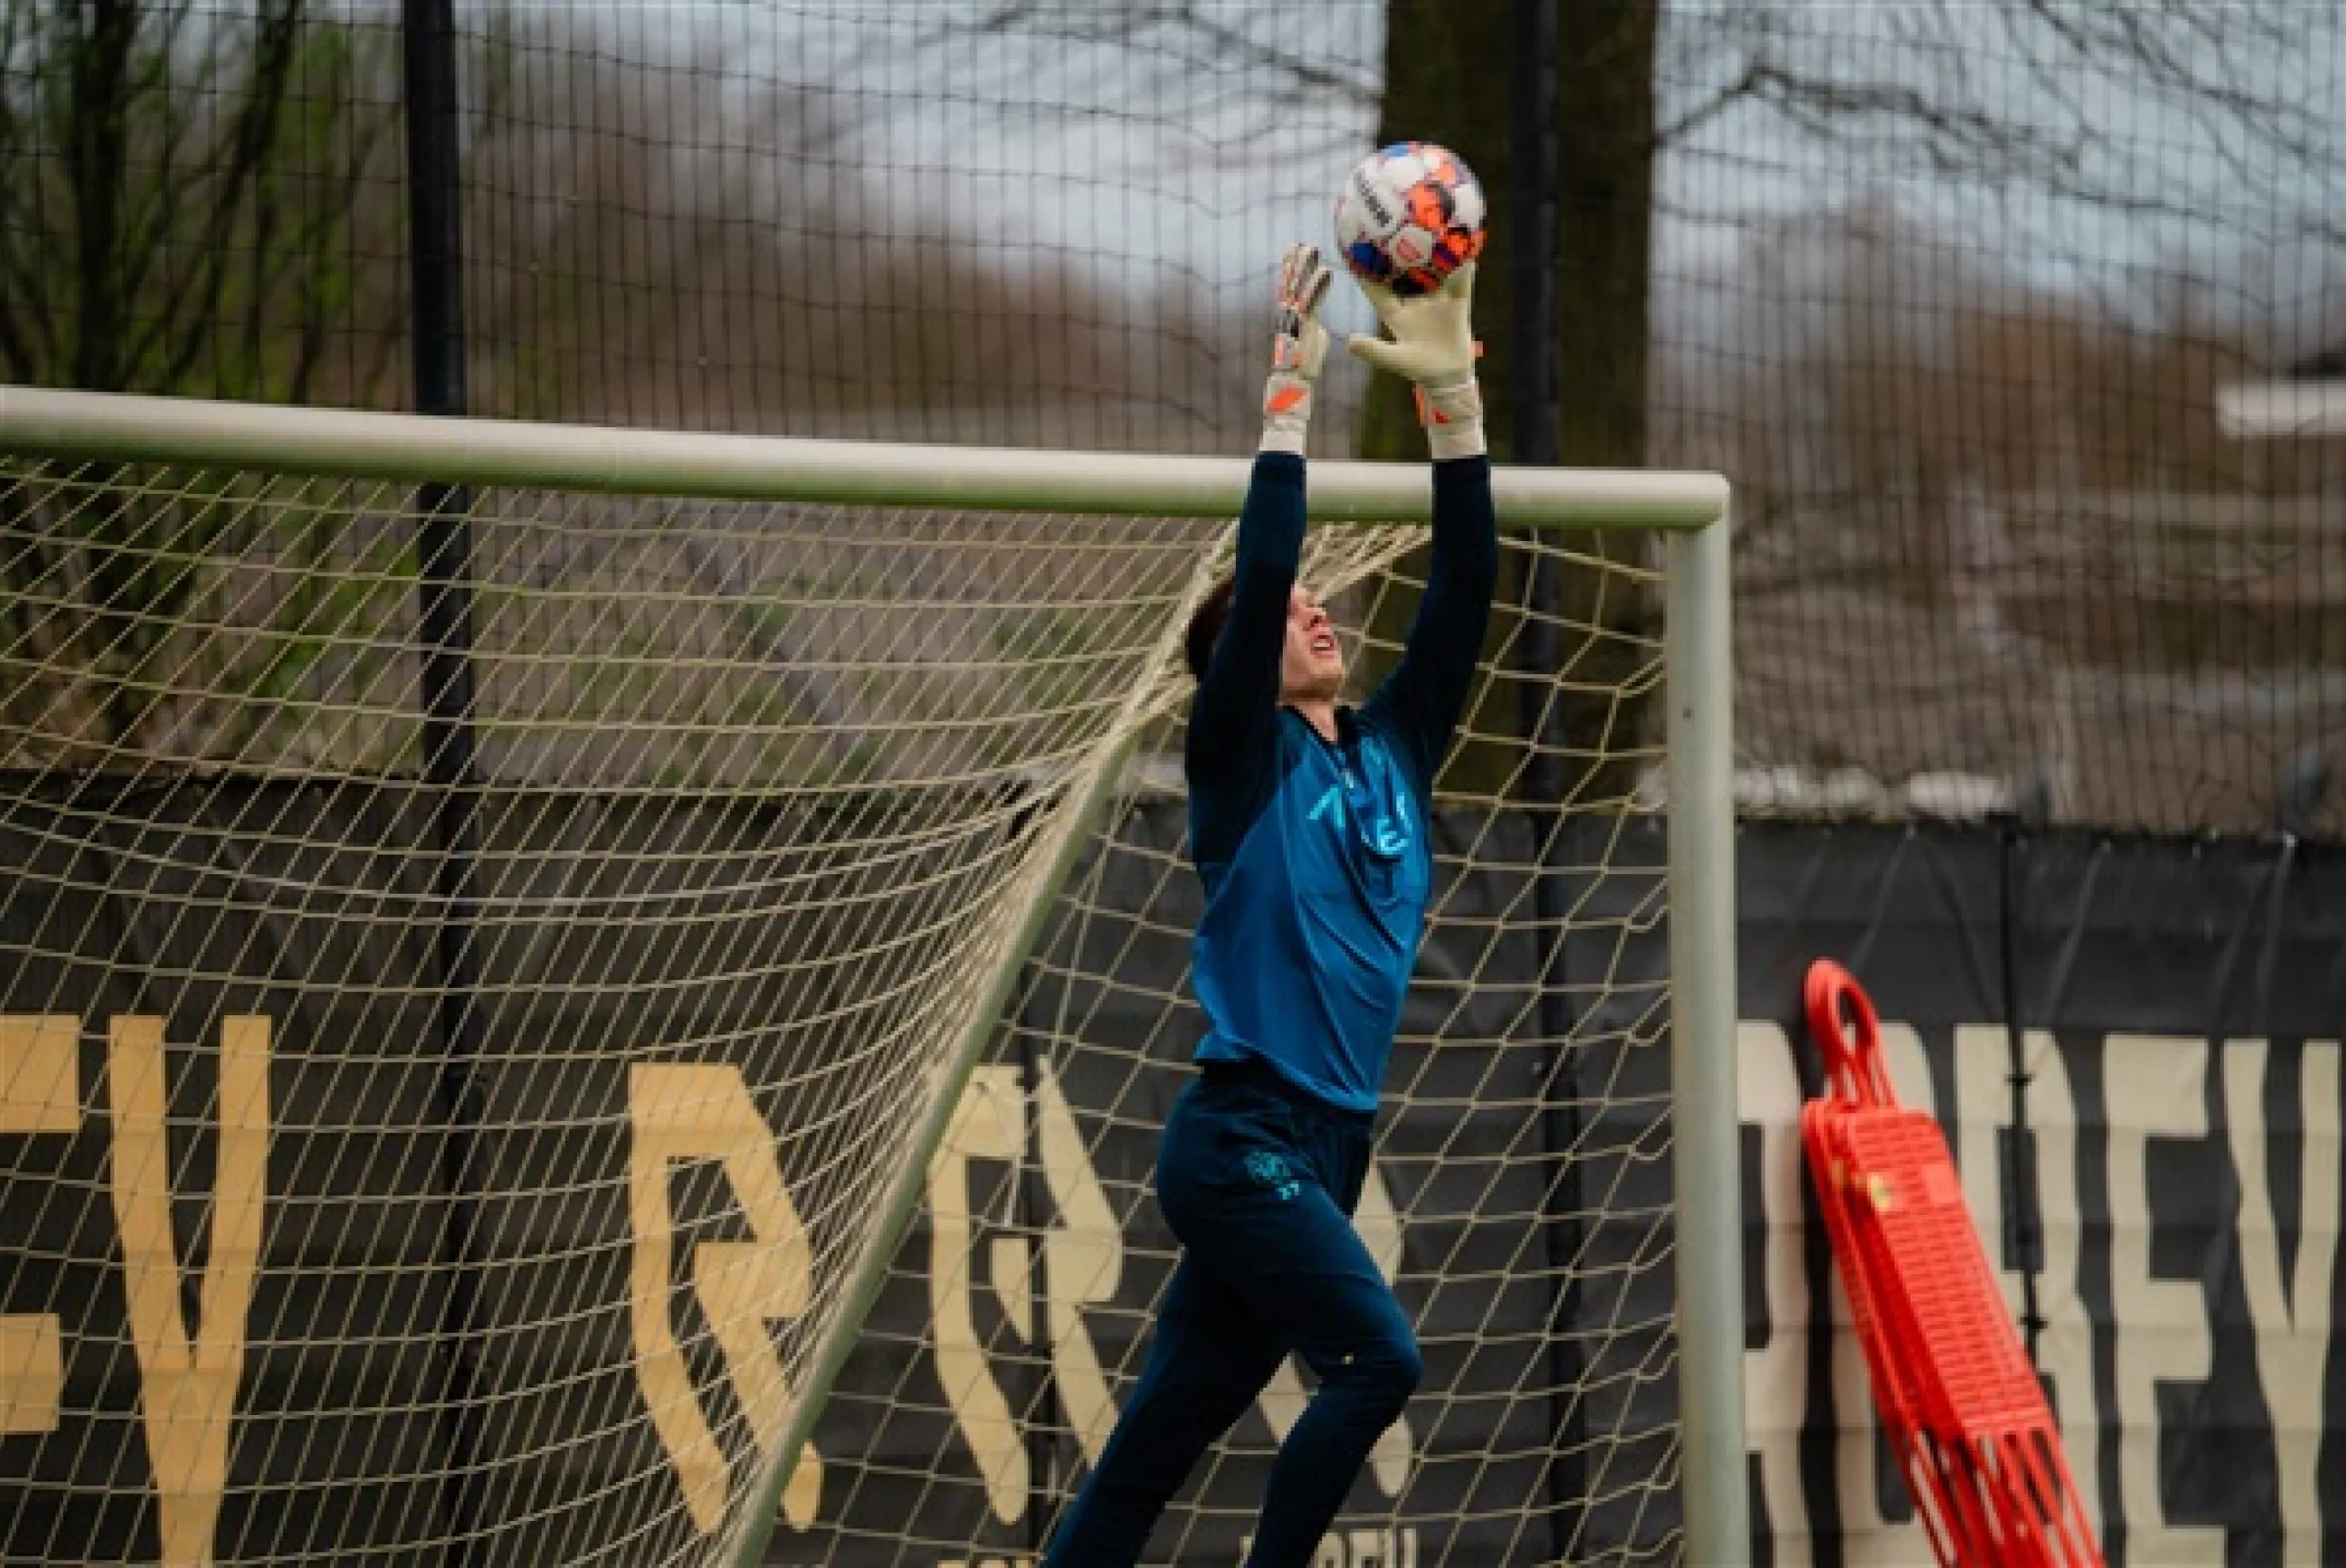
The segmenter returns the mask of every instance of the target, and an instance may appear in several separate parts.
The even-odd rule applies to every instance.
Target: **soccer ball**
[[[1447,149],[1429,142],[1408,141],[1386,146],[1360,163],[1344,180],[1335,205],[1337,249],[1356,276],[1407,297],[1431,292],[1459,267],[1476,258],[1484,247],[1486,204],[1482,187],[1465,165]]]

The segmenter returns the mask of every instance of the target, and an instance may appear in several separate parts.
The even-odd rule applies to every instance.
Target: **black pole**
[[[1586,1509],[1586,1420],[1581,1390],[1586,1370],[1578,1336],[1582,1305],[1576,1268],[1583,1245],[1580,1087],[1571,1044],[1576,1023],[1566,983],[1564,933],[1568,910],[1564,770],[1555,746],[1548,685],[1562,662],[1556,562],[1536,552],[1527,556],[1524,605],[1522,732],[1532,751],[1524,783],[1525,811],[1536,839],[1535,885],[1535,1026],[1541,1045],[1544,1239],[1546,1266],[1557,1282],[1548,1338],[1551,1450],[1545,1475],[1551,1558],[1569,1562],[1581,1552]],[[1512,148],[1515,170],[1511,251],[1515,308],[1510,400],[1515,463],[1550,467],[1557,462],[1559,410],[1555,360],[1556,163],[1553,130],[1556,39],[1553,7],[1543,0],[1516,6],[1511,78]]]
[[[431,797],[436,845],[434,888],[442,911],[435,941],[442,982],[437,1015],[444,1054],[437,1089],[444,1123],[440,1169],[447,1196],[438,1260],[446,1278],[437,1347],[443,1377],[439,1416],[447,1453],[439,1502],[446,1538],[443,1561],[467,1568],[479,1561],[481,1380],[479,1229],[482,1023],[477,1004],[478,806],[469,488],[435,484],[420,486],[417,496],[424,779]],[[414,399],[417,412],[438,416],[465,413],[455,33],[452,0],[403,0]]]
[[[2045,1323],[2039,1301],[2039,1278],[2042,1269],[2042,1227],[2029,1091],[2032,1080],[2026,1059],[2020,973],[2020,900],[2017,881],[2023,870],[2025,844],[2018,823],[2007,820],[2000,829],[1999,921],[2003,1002],[2005,1022],[2010,1132],[2003,1161],[2006,1196],[2004,1245],[2007,1264],[2019,1272],[2022,1290],[2022,1329],[2027,1358],[2041,1378],[2040,1342]]]
[[[1511,87],[1513,154],[1516,171],[1511,250],[1515,320],[1510,393],[1513,430],[1513,462],[1524,465],[1552,466],[1557,463],[1560,412],[1555,360],[1556,349],[1556,172],[1553,131],[1556,39],[1553,9],[1545,1],[1517,5]],[[1531,601],[1534,610],[1552,610],[1556,596],[1553,580],[1546,582],[1547,602]]]

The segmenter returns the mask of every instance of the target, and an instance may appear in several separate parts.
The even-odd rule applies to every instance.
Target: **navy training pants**
[[[1324,1105],[1258,1064],[1212,1064],[1178,1099],[1163,1129],[1157,1170],[1158,1201],[1184,1251],[1166,1292],[1147,1364],[1092,1474],[1060,1523],[1045,1557],[1046,1568],[1128,1568],[1137,1561],[1156,1520],[1202,1454],[1247,1409],[1287,1353],[1300,1353],[1320,1386],[1275,1458],[1248,1568],[1305,1568],[1377,1439],[1399,1416],[1423,1371],[1414,1332],[1350,1220],[1370,1166],[1372,1117]]]

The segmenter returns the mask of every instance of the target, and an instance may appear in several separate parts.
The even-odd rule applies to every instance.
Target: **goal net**
[[[846,447],[6,392],[0,398],[0,1557],[56,1563],[1005,1563],[1033,1559],[1135,1378],[1173,1247],[1148,1193],[1154,1139],[1198,1032],[1185,972],[1198,893],[1183,857],[1181,626],[1227,563],[1244,463]],[[1723,604],[1720,488],[1698,475],[1504,475],[1503,594],[1484,686],[1437,805],[1437,890],[1360,1223],[1421,1331],[1427,1380],[1357,1484],[1321,1559],[1340,1563],[1732,1562],[1743,1550]],[[1424,469],[1318,463],[1306,579],[1341,610],[1356,669],[1389,665],[1423,577]],[[1308,1375],[1282,1368],[1160,1526],[1151,1560],[1239,1561],[1272,1448],[1308,1397]]]

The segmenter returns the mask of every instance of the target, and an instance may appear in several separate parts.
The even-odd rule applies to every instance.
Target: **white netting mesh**
[[[1145,1189],[1155,1135],[1196,1033],[1183,972],[1195,899],[1178,799],[1179,624],[1228,551],[1227,524],[484,493],[472,498],[471,770],[453,785],[419,600],[415,498],[400,485],[15,462],[0,474],[0,1160],[24,1233],[0,1248],[0,1402],[9,1442],[0,1551],[9,1560],[695,1564],[729,1560],[786,1411],[822,1345],[943,1063],[973,1025],[1097,772],[1140,737],[929,1170],[926,1198],[786,1498],[772,1561],[969,1563],[1032,1554],[1134,1373],[1170,1247]],[[1332,1549],[1347,1563],[1637,1562],[1677,1555],[1659,832],[1625,792],[1655,767],[1656,595],[1634,552],[1568,556],[1553,538],[1510,541],[1489,683],[1440,804],[1441,881],[1362,1225],[1394,1271],[1428,1349],[1428,1383],[1359,1485]],[[1418,527],[1319,530],[1306,575],[1343,607],[1358,666],[1388,660],[1418,585]],[[1236,1560],[1270,1445],[1305,1394],[1284,1372],[1165,1523],[1155,1551],[1183,1561]],[[1531,559],[1558,566],[1574,615],[1546,621],[1524,610]],[[1526,785],[1562,779],[1569,812],[1525,807]],[[1515,742],[1531,712],[1553,746]],[[1556,673],[1515,677],[1529,647]]]
[[[1661,759],[1637,703],[1661,674],[1651,622],[1559,626],[1562,676],[1533,681],[1504,673],[1536,621],[1524,613],[1523,565],[1534,553],[1609,585],[1615,605],[1651,603],[1646,573],[1511,537],[1494,677],[1439,801],[1437,892],[1391,1077],[1376,1164],[1357,1220],[1419,1328],[1428,1375],[1401,1425],[1386,1435],[1321,1555],[1331,1565],[1651,1563],[1679,1558],[1669,1206],[1663,850],[1655,822],[1604,784],[1648,779]],[[1169,765],[1098,833],[933,1170],[926,1218],[891,1277],[900,1307],[866,1330],[867,1352],[830,1411],[873,1460],[843,1482],[833,1526],[810,1553],[828,1562],[1018,1563],[1037,1558],[1056,1512],[1080,1483],[1147,1352],[1151,1311],[1177,1254],[1148,1190],[1158,1125],[1185,1084],[1200,1020],[1186,989],[1188,941],[1201,901],[1186,858],[1178,720],[1168,720],[1147,742]],[[1239,1562],[1273,1450],[1308,1397],[1309,1374],[1291,1362],[1208,1461],[1158,1531],[1147,1562]],[[1501,738],[1527,698],[1601,716],[1555,748],[1620,765],[1593,779],[1565,820],[1523,808],[1519,785],[1544,760]],[[1411,562],[1372,550],[1344,618],[1360,626],[1401,625],[1422,584]],[[1619,673],[1598,689],[1572,672],[1597,663]],[[1371,663],[1396,649],[1368,637]]]

